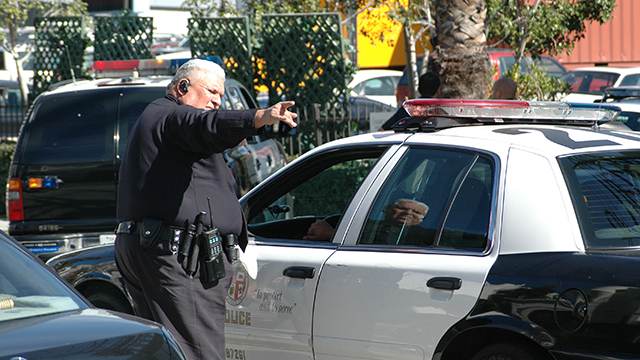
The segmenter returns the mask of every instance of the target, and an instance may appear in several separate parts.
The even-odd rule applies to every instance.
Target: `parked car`
[[[603,103],[609,106],[616,106],[620,111],[613,122],[606,124],[609,128],[625,130],[640,131],[640,86],[623,86],[606,89],[602,99],[593,105],[599,106]]]
[[[549,75],[558,78],[563,77],[567,72],[566,68],[558,61],[554,58],[546,55],[542,55],[539,57],[524,57],[521,61],[520,72],[525,73],[529,71],[532,63],[543,69]],[[491,48],[487,50],[489,59],[494,71],[492,81],[497,80],[509,71],[515,63],[515,55],[513,51],[507,49]],[[403,101],[409,97],[409,88],[408,67],[405,68],[396,88],[396,102],[401,105]],[[423,57],[417,58],[417,67],[419,71],[422,67]]]
[[[184,40],[184,36],[182,34],[166,33],[158,33],[154,32],[153,37],[153,42],[151,48],[151,54],[155,56],[164,53],[168,49],[173,49],[180,46],[180,43]]]
[[[126,149],[129,129],[149,102],[164,95],[170,76],[151,76],[149,77],[104,79],[80,81],[62,86],[40,95],[33,104],[33,109],[22,127],[9,173],[7,205],[10,234],[44,259],[57,253],[113,241],[116,222],[116,193],[120,160]],[[237,194],[241,195],[285,164],[286,158],[283,147],[276,141],[262,135],[250,138],[225,154],[239,186]],[[256,107],[255,102],[244,87],[232,78],[225,82],[225,93],[221,108],[238,110]]]
[[[350,95],[364,97],[395,107],[397,104],[395,97],[395,90],[398,82],[402,75],[402,71],[392,70],[359,70],[354,74],[352,79],[347,86],[350,91]]]
[[[175,360],[186,358],[170,333],[160,325],[125,314],[95,308],[72,289],[58,276],[19,244],[4,233],[0,231],[0,253],[2,257],[0,264],[0,359],[53,359],[158,359]]]
[[[561,100],[568,102],[593,102],[602,98],[606,89],[611,87],[628,86],[640,86],[640,67],[621,68],[611,67],[585,67],[573,70],[567,73],[563,78],[570,86],[570,92]]]
[[[640,292],[640,234],[640,144],[638,135],[605,130],[595,125],[615,117],[610,109],[587,109],[560,103],[423,99],[404,103],[411,118],[400,121],[393,132],[366,134],[334,141],[307,152],[255,187],[240,200],[247,218],[250,235],[247,253],[257,257],[257,276],[242,270],[235,273],[227,296],[226,337],[228,348],[246,359],[470,359],[474,360],[591,359],[632,359],[640,353],[637,297]],[[112,245],[68,253],[51,259],[48,264],[82,292],[98,282],[127,299],[116,280]],[[326,238],[310,231],[310,225],[325,229]]]

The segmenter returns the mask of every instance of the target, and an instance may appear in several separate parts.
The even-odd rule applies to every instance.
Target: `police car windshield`
[[[640,151],[626,151],[587,154],[565,157],[559,160],[571,194],[585,244],[589,248],[624,248],[640,246]]]

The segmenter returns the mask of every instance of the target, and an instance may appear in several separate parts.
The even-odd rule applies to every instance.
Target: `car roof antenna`
[[[72,79],[73,84],[74,83],[76,82],[75,73],[72,65],[70,56],[69,52],[68,47],[64,40],[60,40],[60,45],[64,47],[65,51],[65,53],[69,67],[70,74]]]

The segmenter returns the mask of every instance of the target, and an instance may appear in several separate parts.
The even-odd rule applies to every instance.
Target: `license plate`
[[[37,246],[26,244],[28,245],[24,245],[33,253],[36,254],[49,253],[53,253],[58,251],[59,250],[59,246],[46,244],[40,245],[35,245]]]
[[[100,236],[99,234],[99,239],[100,245],[113,244],[115,241],[116,235],[114,234],[101,234]]]

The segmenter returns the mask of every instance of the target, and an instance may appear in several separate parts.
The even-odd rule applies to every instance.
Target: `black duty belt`
[[[165,244],[169,247],[169,251],[174,254],[177,252],[180,240],[180,237],[184,229],[180,227],[164,225],[164,223],[159,229],[158,239],[161,243]],[[135,221],[124,221],[117,224],[115,231],[115,235],[122,234],[134,234],[137,232],[139,223]]]

